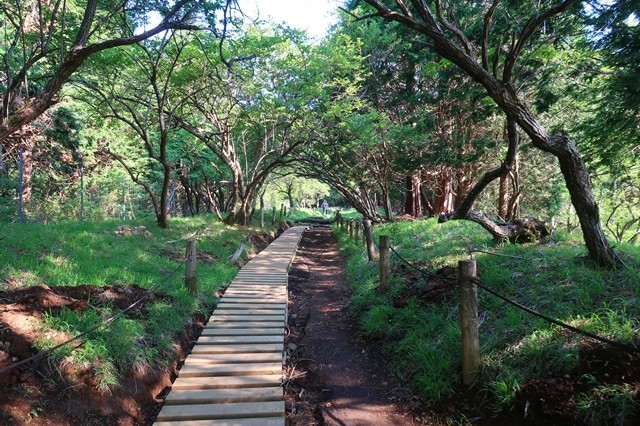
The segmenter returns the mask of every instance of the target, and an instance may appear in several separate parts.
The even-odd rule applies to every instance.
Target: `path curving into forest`
[[[356,323],[347,312],[350,293],[346,280],[345,266],[331,228],[327,226],[316,226],[308,229],[303,236],[289,274],[289,335],[286,342],[287,364],[285,368],[285,392],[287,403],[287,417],[291,425],[306,425],[394,426],[423,424],[410,412],[410,406],[405,403],[407,391],[390,372],[384,359],[359,337]]]

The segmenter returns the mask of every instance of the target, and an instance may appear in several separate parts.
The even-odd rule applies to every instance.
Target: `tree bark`
[[[499,187],[497,207],[497,212],[499,220],[507,220],[507,216],[509,208],[509,195],[508,191],[509,181],[509,172],[505,171],[500,175],[499,180]]]
[[[405,214],[414,217],[422,217],[423,215],[421,180],[421,174],[419,170],[405,177],[406,184],[405,195]]]

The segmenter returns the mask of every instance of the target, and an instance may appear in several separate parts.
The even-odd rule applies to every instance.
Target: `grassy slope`
[[[626,260],[628,268],[608,271],[596,270],[584,259],[585,251],[577,237],[559,233],[544,245],[508,245],[495,247],[487,233],[474,224],[460,221],[440,225],[433,219],[421,221],[393,223],[375,228],[376,239],[381,234],[390,235],[392,245],[404,257],[429,269],[434,269],[447,265],[456,266],[458,260],[466,259],[470,249],[480,249],[522,258],[500,257],[479,253],[475,254],[481,281],[506,296],[543,313],[600,335],[626,342],[638,340],[640,325],[640,249],[636,246],[619,246],[618,250]],[[385,339],[387,349],[398,370],[409,376],[417,391],[426,402],[434,402],[453,393],[459,381],[460,359],[460,334],[456,298],[441,304],[422,304],[413,298],[406,307],[393,307],[393,298],[403,293],[405,284],[401,278],[393,277],[393,288],[387,296],[376,293],[378,263],[367,263],[363,247],[353,244],[344,231],[338,231],[342,248],[348,259],[348,276],[354,290],[351,309],[361,320],[363,331],[367,334]],[[500,410],[513,402],[519,385],[526,379],[564,373],[576,366],[582,339],[508,305],[482,290],[478,290],[482,322],[480,332],[482,360],[481,391],[488,391],[493,409]],[[400,262],[392,254],[392,267]],[[626,398],[624,389],[616,389]]]
[[[218,223],[212,215],[185,219],[171,219],[170,229],[160,229],[151,221],[121,222],[72,222],[56,224],[0,224],[0,240],[3,248],[0,252],[0,290],[43,284],[54,286],[135,284],[167,294],[169,297],[154,302],[147,308],[148,317],[144,319],[119,318],[107,327],[91,334],[83,348],[73,352],[73,358],[78,362],[98,362],[101,386],[117,384],[119,374],[135,363],[165,364],[171,356],[172,334],[180,331],[194,312],[210,308],[215,300],[215,292],[220,286],[230,282],[238,268],[227,259],[246,238],[245,231]],[[48,326],[74,335],[98,323],[114,311],[108,306],[97,306],[80,314],[66,309],[58,315],[46,315],[46,322]],[[198,261],[198,298],[190,296],[183,287],[185,237],[197,238],[197,251],[208,259]],[[115,236],[115,227],[121,224],[132,226],[145,225],[154,237]],[[57,352],[60,357],[72,355],[71,348]],[[38,342],[41,347],[51,346],[49,341]]]

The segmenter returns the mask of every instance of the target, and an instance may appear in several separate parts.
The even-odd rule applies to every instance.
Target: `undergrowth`
[[[504,257],[475,252],[479,277],[483,283],[505,296],[550,316],[591,332],[632,345],[637,344],[640,333],[640,247],[620,244],[617,248],[628,267],[612,270],[600,270],[587,260],[582,243],[574,236],[559,232],[543,244],[511,245],[495,245],[488,234],[475,224],[461,221],[438,224],[435,219],[408,222],[396,222],[375,227],[376,242],[381,234],[390,236],[392,247],[413,264],[432,272],[444,267],[456,267],[459,260],[468,259],[470,251],[477,250],[510,256]],[[436,302],[422,300],[407,289],[426,286],[425,278],[409,278],[399,259],[393,255],[391,288],[382,294],[378,291],[378,262],[368,262],[362,242],[354,243],[346,231],[335,228],[342,250],[347,260],[348,279],[353,290],[350,312],[359,319],[363,333],[373,339],[381,339],[395,368],[411,378],[414,389],[428,405],[453,395],[461,389],[461,347],[457,296],[452,286],[450,296]],[[579,351],[588,340],[528,314],[479,289],[481,362],[476,391],[487,396],[485,403],[496,413],[513,405],[521,385],[528,379],[565,375],[578,365]],[[594,417],[607,423],[605,401],[614,399],[624,406],[624,416],[639,412],[637,401],[627,404],[628,394],[615,389],[608,393],[604,390],[581,395],[577,408],[579,417],[593,423]]]
[[[160,229],[151,221],[68,222],[56,224],[25,223],[21,224],[2,224],[0,231],[3,247],[0,253],[0,291],[44,284],[48,286],[105,285],[136,285],[153,291],[163,296],[146,303],[144,314],[129,317],[119,316],[107,326],[94,331],[82,339],[84,343],[77,348],[66,347],[56,352],[57,357],[67,363],[93,366],[99,386],[105,390],[117,384],[129,369],[149,365],[155,367],[165,366],[175,355],[172,347],[176,337],[195,312],[206,313],[215,305],[216,290],[231,281],[239,267],[228,260],[241,243],[247,243],[246,229],[223,225],[210,215],[191,218],[173,218],[168,229]],[[45,314],[45,328],[61,332],[70,337],[86,331],[119,311],[112,306],[89,300],[87,309],[80,312],[68,309]],[[185,241],[188,237],[196,239],[199,256],[197,263],[198,284],[198,297],[191,296],[184,287],[184,265]],[[115,234],[116,227],[123,224],[130,226],[144,225],[152,233],[151,237],[133,235],[119,236]],[[37,349],[44,349],[55,345],[50,339],[41,339],[36,343]]]

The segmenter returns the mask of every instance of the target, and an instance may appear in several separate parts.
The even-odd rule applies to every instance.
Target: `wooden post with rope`
[[[389,285],[390,273],[390,261],[389,236],[385,235],[381,235],[379,238],[379,250],[380,276],[379,291],[383,292],[387,289]]]
[[[459,261],[458,274],[458,281],[460,300],[460,318],[462,341],[462,352],[463,384],[469,386],[473,384],[480,361],[479,329],[478,318],[477,286],[470,280],[476,277],[476,265],[475,260],[465,260]]]

